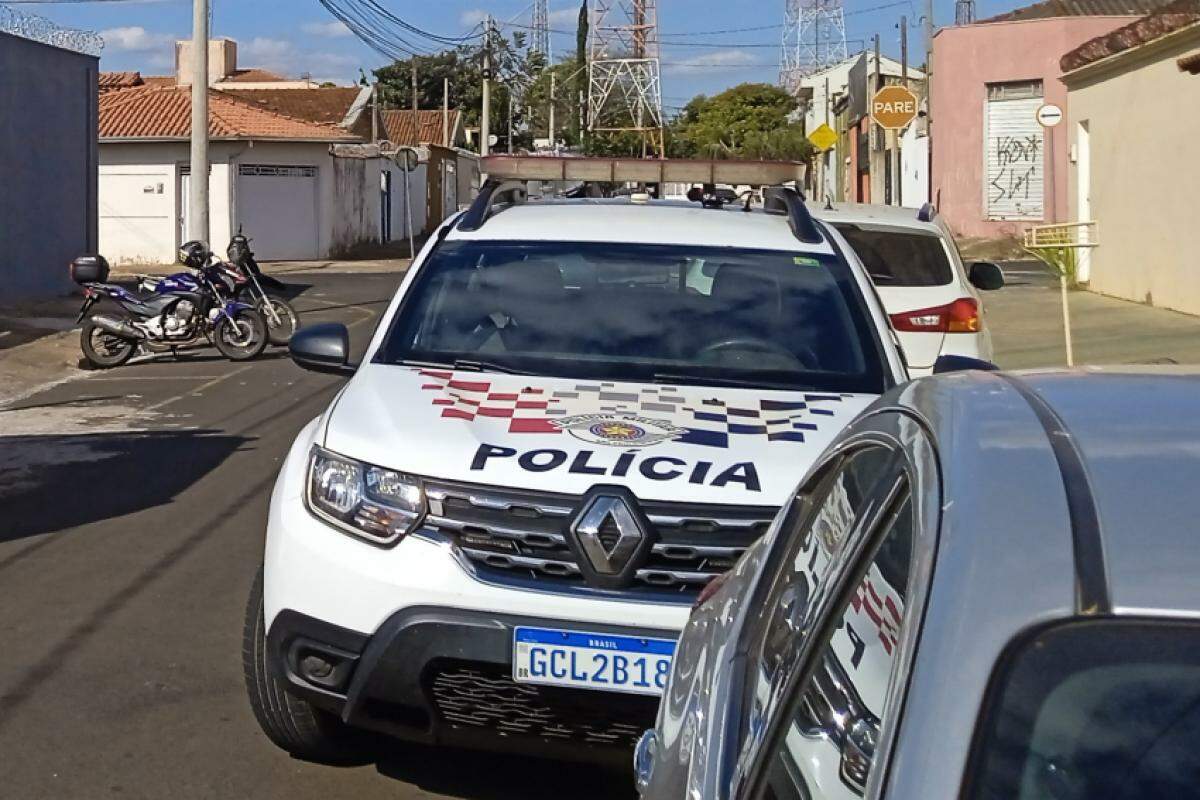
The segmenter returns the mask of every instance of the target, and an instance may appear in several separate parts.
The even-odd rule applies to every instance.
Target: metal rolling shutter
[[[1043,130],[1036,118],[1037,109],[1043,104],[1041,81],[989,85],[985,116],[984,169],[984,201],[988,219],[1042,220],[1044,205],[1044,143]]]

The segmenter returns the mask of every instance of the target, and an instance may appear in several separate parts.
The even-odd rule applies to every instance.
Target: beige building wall
[[[1072,221],[1088,216],[1097,222],[1098,246],[1088,254],[1089,288],[1099,293],[1194,314],[1200,312],[1200,77],[1178,69],[1177,59],[1200,48],[1200,23],[1142,46],[1080,68],[1064,76],[1068,89],[1067,130],[1071,148],[1068,194]]]

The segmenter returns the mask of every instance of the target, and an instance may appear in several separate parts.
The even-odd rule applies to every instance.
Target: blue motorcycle
[[[102,256],[80,256],[71,263],[71,278],[83,287],[85,299],[77,321],[82,321],[81,348],[88,361],[97,368],[112,368],[125,363],[140,347],[151,352],[170,351],[208,339],[225,357],[235,361],[251,359],[260,354],[268,343],[268,328],[262,313],[251,305],[233,300],[228,281],[202,242],[189,242],[180,247],[180,259],[190,270],[157,280],[147,292],[136,294],[107,281],[110,266]],[[103,298],[108,298],[121,310],[121,314],[89,314],[93,306]]]

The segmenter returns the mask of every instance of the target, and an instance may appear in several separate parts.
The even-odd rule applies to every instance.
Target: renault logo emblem
[[[585,500],[569,529],[571,539],[585,577],[589,582],[608,587],[627,584],[631,577],[639,556],[651,543],[647,536],[646,525],[633,500],[615,492],[598,491],[590,494]]]

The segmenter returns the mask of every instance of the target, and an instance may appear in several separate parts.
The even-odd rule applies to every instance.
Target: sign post
[[[410,259],[415,261],[415,255],[413,221],[411,203],[410,175],[418,167],[419,157],[417,151],[408,147],[401,147],[393,156],[393,161],[403,171],[404,183],[404,203],[405,203],[408,239],[410,247]]]
[[[899,156],[899,132],[908,126],[918,114],[918,97],[905,86],[891,85],[880,88],[871,99],[870,114],[874,122],[884,130],[890,132],[889,137],[892,147],[892,157],[889,161],[891,180],[884,188],[895,190],[888,193],[887,202],[895,201],[898,206],[900,180],[899,167],[901,160]]]

